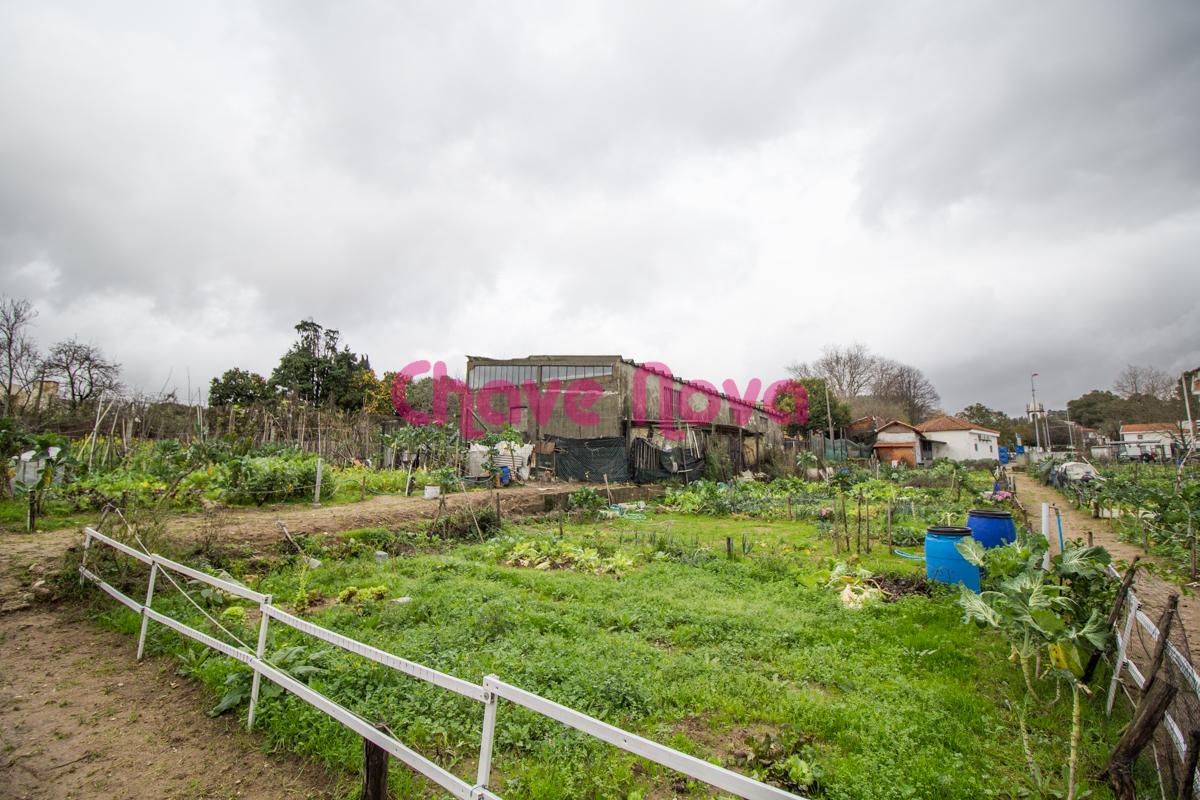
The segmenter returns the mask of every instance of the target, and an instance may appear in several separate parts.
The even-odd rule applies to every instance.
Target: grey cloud
[[[1147,359],[1166,366],[1196,357],[1198,273],[1188,261],[1200,241],[1200,90],[1200,11],[1182,0],[1147,8],[1111,2],[1022,7],[976,3],[674,4],[217,3],[194,6],[54,2],[0,8],[0,281],[42,306],[40,339],[72,334],[119,344],[132,380],[157,385],[169,367],[212,371],[231,363],[268,370],[296,320],[309,315],[337,328],[381,368],[419,357],[459,360],[464,352],[616,351],[670,362],[680,373],[711,379],[775,376],[787,362],[813,357],[826,342],[858,340],[930,371],[950,408],[978,400],[1018,406],[1027,361],[1040,361],[1072,387],[1105,383],[1118,359]],[[141,349],[119,316],[134,308],[139,341],[172,342],[172,348]],[[93,305],[118,303],[114,314],[94,313]],[[1156,311],[1128,313],[1132,301]]]

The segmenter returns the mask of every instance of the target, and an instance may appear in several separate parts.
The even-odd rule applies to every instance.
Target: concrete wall
[[[925,437],[934,442],[933,458],[945,458],[957,461],[984,459],[998,460],[998,436],[978,431],[955,430],[945,431],[925,432]]]

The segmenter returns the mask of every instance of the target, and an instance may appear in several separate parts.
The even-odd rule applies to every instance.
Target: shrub
[[[583,487],[572,492],[568,498],[569,509],[583,511],[592,514],[596,513],[607,506],[606,499],[591,487]]]

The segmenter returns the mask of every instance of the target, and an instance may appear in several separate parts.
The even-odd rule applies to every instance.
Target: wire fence
[[[1175,621],[1175,600],[1171,598],[1157,623],[1146,614],[1142,600],[1130,588],[1126,595],[1126,608],[1123,619],[1116,629],[1117,647],[1106,702],[1106,713],[1111,714],[1118,688],[1136,710],[1151,681],[1164,681],[1175,687],[1176,691],[1154,734],[1151,745],[1141,756],[1157,775],[1163,798],[1187,798],[1200,796],[1195,778],[1197,756],[1200,749],[1200,676],[1195,669],[1185,627]],[[1110,564],[1108,573],[1115,578],[1123,577]],[[1159,626],[1166,628],[1165,636]]]
[[[149,552],[136,537],[140,549],[86,527],[80,571],[81,579],[90,581],[119,603],[142,617],[136,658],[143,658],[149,622],[154,621],[237,661],[254,671],[246,725],[253,726],[262,677],[316,708],[461,800],[502,799],[489,789],[496,726],[500,699],[523,707],[604,742],[746,800],[805,800],[800,796],[753,779],[611,725],[488,675],[479,685],[386,652],[297,617],[273,605],[271,596]],[[462,779],[409,747],[383,729],[287,673],[265,658],[270,620],[394,670],[481,703],[484,707],[477,772],[473,782]],[[257,642],[253,649],[232,634],[198,605],[172,575],[177,574],[258,605],[260,612]],[[88,568],[89,550],[96,542],[150,567],[145,600],[141,603],[125,594]],[[162,575],[215,625],[238,644],[229,644],[152,608],[158,578]]]

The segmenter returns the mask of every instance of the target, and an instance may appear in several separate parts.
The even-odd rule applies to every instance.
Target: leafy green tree
[[[808,395],[808,420],[803,426],[789,425],[788,432],[792,434],[799,432],[828,431],[830,414],[835,431],[847,427],[851,421],[850,406],[846,403],[836,398],[832,391],[828,392],[828,405],[826,400],[827,386],[825,379],[814,377],[802,377],[794,380],[806,388]]]
[[[211,406],[247,405],[270,400],[274,395],[266,380],[256,373],[238,368],[233,368],[225,371],[221,377],[212,379],[209,392],[209,402]]]
[[[1067,409],[1072,420],[1088,427],[1098,428],[1111,437],[1119,436],[1120,424],[1128,423],[1176,422],[1185,417],[1184,405],[1177,388],[1172,396],[1163,389],[1163,396],[1139,392],[1134,392],[1124,397],[1107,390],[1093,390],[1067,403]]]
[[[339,347],[339,331],[327,328],[311,320],[303,320],[294,327],[299,337],[273,371],[269,383],[280,390],[293,392],[300,398],[316,405],[332,405],[348,410],[361,409],[368,398],[370,386],[358,378],[358,373],[372,369],[366,356],[353,353],[348,346]]]
[[[1122,399],[1110,391],[1097,389],[1088,392],[1067,403],[1067,410],[1070,415],[1071,419],[1087,427],[1098,428],[1103,426],[1107,422],[1119,418],[1120,414],[1119,408],[1123,403]]]
[[[990,429],[999,432],[1001,444],[1014,444],[1018,434],[1022,437],[1022,441],[1029,441],[1033,435],[1031,426],[1024,420],[1013,418],[1001,411],[992,409],[981,403],[976,403],[966,407],[956,415],[961,418]]]
[[[1010,423],[1009,417],[1003,412],[989,408],[981,403],[975,403],[961,410],[957,416],[979,425],[995,430],[999,430]]]

